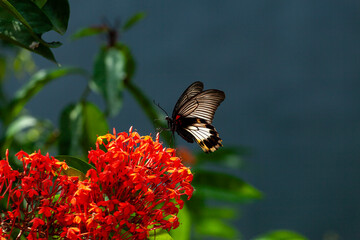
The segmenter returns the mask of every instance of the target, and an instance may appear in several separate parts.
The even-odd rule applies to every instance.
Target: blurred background
[[[91,71],[94,58],[103,39],[95,37],[72,42],[68,38],[79,28],[108,22],[115,25],[137,12],[144,11],[147,17],[120,38],[130,47],[137,63],[137,71],[133,80],[154,100],[170,113],[180,95],[188,85],[195,81],[204,81],[205,89],[214,88],[222,90],[226,93],[226,99],[218,109],[213,123],[219,132],[225,146],[244,146],[251,151],[238,175],[264,193],[265,199],[241,208],[241,218],[234,223],[241,232],[243,240],[274,229],[287,229],[296,231],[312,239],[338,240],[343,239],[360,239],[360,148],[359,144],[360,128],[360,1],[354,1],[209,1],[160,1],[79,0],[70,2],[71,13],[67,33],[63,36],[53,33],[45,34],[44,39],[50,41],[59,40],[65,44],[53,52],[62,66],[79,66]],[[58,122],[58,113],[63,107],[79,98],[78,92],[82,92],[87,81],[80,77],[66,77],[52,82],[27,104],[27,109],[35,116]],[[119,131],[126,130],[132,125],[142,134],[155,133],[152,125],[132,98],[125,94],[122,112],[109,120],[110,128],[115,127]],[[54,64],[39,56],[33,55],[38,68],[53,68]],[[13,78],[5,84],[8,91],[13,92],[24,83]],[[192,149],[199,148],[178,138],[178,143]],[[90,98],[101,106],[102,100],[93,94]]]

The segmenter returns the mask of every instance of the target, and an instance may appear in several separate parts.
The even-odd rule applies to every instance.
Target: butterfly
[[[207,153],[216,151],[222,145],[222,141],[216,129],[211,124],[216,110],[220,104],[225,98],[224,92],[216,89],[211,89],[203,91],[203,82],[198,81],[191,84],[183,93],[178,100],[175,106],[171,117],[166,116],[166,120],[168,121],[168,125],[173,134],[176,132],[186,141],[192,143],[196,141],[202,149],[203,151]]]

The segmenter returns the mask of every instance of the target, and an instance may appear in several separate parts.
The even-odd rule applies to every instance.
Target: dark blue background
[[[138,69],[134,80],[141,86],[149,97],[154,99],[170,112],[180,94],[191,83],[198,80],[205,82],[205,88],[216,88],[225,91],[226,99],[217,112],[214,123],[224,141],[224,145],[243,145],[251,148],[254,154],[247,159],[247,168],[238,174],[266,194],[265,200],[243,207],[241,220],[236,222],[245,240],[272,229],[290,229],[298,231],[311,239],[325,239],[326,235],[337,239],[360,239],[360,149],[359,145],[360,129],[360,1],[185,1],[121,1],[77,0],[71,2],[71,14],[68,32],[63,38],[55,34],[45,35],[46,40],[62,40],[65,44],[54,52],[61,65],[75,65],[91,70],[94,57],[102,40],[95,37],[73,42],[68,41],[69,34],[82,27],[101,23],[105,16],[111,23],[116,19],[123,20],[139,11],[145,11],[148,17],[123,36],[122,40],[129,44],[138,63]],[[34,115],[57,121],[59,111],[67,104],[78,99],[86,83],[81,77],[68,77],[53,82],[31,101],[28,107]],[[122,131],[133,125],[143,135],[154,131],[151,125],[130,95],[125,94],[125,104],[119,116],[110,120],[110,126]],[[35,57],[39,66],[48,68],[55,66],[39,57]],[[91,99],[101,104],[100,97],[93,95]],[[197,148],[181,140],[179,142],[191,148]]]

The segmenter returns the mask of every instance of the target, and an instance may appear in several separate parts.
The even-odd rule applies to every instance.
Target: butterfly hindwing
[[[218,149],[222,145],[222,141],[218,133],[215,128],[204,120],[199,118],[190,118],[188,119],[192,119],[193,123],[189,125],[184,127],[183,129],[192,135],[193,139],[197,142],[204,152],[213,152]]]

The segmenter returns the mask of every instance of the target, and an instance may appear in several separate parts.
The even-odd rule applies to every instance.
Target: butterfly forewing
[[[175,118],[177,113],[181,107],[183,107],[184,104],[194,96],[202,92],[203,88],[203,83],[199,81],[197,81],[190,85],[183,93],[178,100],[174,108],[173,112],[172,117]]]
[[[184,104],[182,106],[176,114],[185,117],[189,117],[198,118],[206,120],[211,125],[216,109],[225,98],[225,93],[219,90],[211,89],[212,90],[207,90],[198,94],[194,96],[190,99]]]

